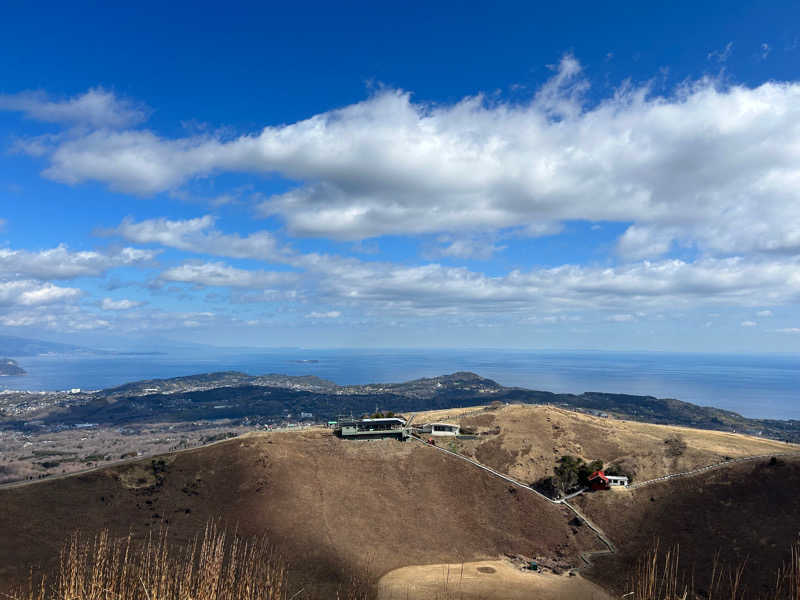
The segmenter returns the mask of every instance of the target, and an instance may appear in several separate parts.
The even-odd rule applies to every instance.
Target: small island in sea
[[[26,374],[26,371],[20,367],[14,360],[7,358],[0,358],[0,376],[7,376],[22,375]]]

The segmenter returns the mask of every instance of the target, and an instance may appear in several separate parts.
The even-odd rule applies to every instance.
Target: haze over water
[[[624,393],[677,398],[685,401],[727,409],[754,418],[800,419],[800,355],[739,355],[571,351],[435,350],[307,350],[297,349],[250,351],[216,349],[211,351],[129,356],[43,356],[18,359],[19,364],[29,372],[25,377],[0,377],[0,389],[56,390],[73,388],[100,389],[144,379],[172,377],[224,370],[237,370],[252,374],[280,373],[296,375],[314,375],[342,384],[397,382],[461,371],[471,371],[505,385],[557,392],[579,393],[589,391]]]

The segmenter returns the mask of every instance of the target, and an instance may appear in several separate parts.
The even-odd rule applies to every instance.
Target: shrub
[[[676,434],[664,440],[664,444],[666,445],[666,455],[672,457],[677,457],[683,454],[687,447],[685,440],[679,435]]]
[[[603,469],[603,461],[597,460],[587,463],[581,458],[569,455],[563,455],[554,469],[553,484],[557,491],[563,494],[568,494],[582,487],[588,486],[588,478],[595,471]]]

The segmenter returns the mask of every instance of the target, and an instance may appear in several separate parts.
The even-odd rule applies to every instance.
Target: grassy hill
[[[758,568],[747,568],[746,583],[755,592],[766,588],[797,536],[796,515],[800,509],[800,459],[761,460],[636,489],[586,495],[573,500],[617,544],[617,554],[597,558],[585,578],[551,575],[531,579],[503,557],[507,554],[543,558],[562,566],[579,566],[581,553],[604,549],[595,536],[569,512],[451,456],[415,442],[339,440],[322,428],[298,432],[248,435],[201,448],[40,483],[0,489],[0,588],[26,577],[31,564],[51,565],[64,539],[78,527],[89,535],[108,526],[113,534],[142,536],[165,523],[176,541],[188,542],[213,517],[244,535],[266,535],[288,560],[292,590],[304,590],[297,598],[329,598],[357,573],[376,584],[381,599],[443,597],[457,589],[462,598],[604,598],[601,585],[620,593],[637,561],[657,539],[666,548],[679,543],[686,576],[694,572],[700,588],[718,550],[727,565],[758,557]],[[420,412],[414,421],[451,420],[476,430],[476,439],[453,441],[452,448],[525,482],[548,474],[563,453],[626,465],[639,481],[736,457],[796,450],[794,445],[735,434],[594,417],[550,406],[495,406]],[[680,438],[679,451],[664,441]]]
[[[731,458],[764,454],[800,451],[800,446],[757,437],[716,431],[596,417],[551,406],[521,405],[504,405],[491,410],[480,408],[454,409],[419,413],[415,420],[449,420],[476,431],[478,439],[459,441],[453,444],[458,451],[525,482],[531,482],[551,474],[556,462],[562,455],[574,455],[590,461],[598,459],[607,464],[620,464],[639,481],[689,470]],[[676,439],[683,442],[677,446],[669,441]]]
[[[391,441],[353,442],[339,440],[324,430],[297,433],[251,435],[195,450],[70,477],[0,491],[0,580],[6,583],[27,575],[27,564],[52,562],[63,539],[78,527],[89,534],[108,526],[114,534],[143,536],[163,521],[177,540],[189,540],[213,516],[246,535],[265,534],[288,558],[293,588],[306,590],[299,598],[335,598],[335,588],[355,572],[366,572],[373,582],[385,573],[411,565],[455,563],[497,558],[506,553],[547,556],[567,564],[579,565],[578,552],[599,547],[586,528],[571,528],[567,512],[528,493],[521,492],[471,466],[416,443]]]
[[[797,517],[800,511],[800,459],[783,459],[773,462],[767,459],[756,463],[744,463],[682,479],[673,480],[628,491],[624,490],[580,496],[576,501],[587,515],[613,537],[620,551],[615,555],[599,557],[587,576],[621,590],[635,563],[657,542],[663,550],[678,548],[682,577],[700,591],[708,590],[715,559],[722,569],[742,567],[742,598],[771,598],[777,570],[790,559],[790,547],[797,542],[799,528]]]
[[[765,597],[775,582],[776,572],[789,557],[790,547],[797,541],[800,530],[796,517],[800,512],[800,458],[783,457],[729,465],[717,470],[653,484],[637,489],[585,494],[572,501],[610,537],[617,547],[618,554],[595,558],[595,566],[586,572],[587,576],[621,594],[639,559],[657,543],[663,551],[679,547],[681,571],[687,583],[694,577],[699,590],[707,589],[716,555],[720,566],[745,567],[742,581],[749,591],[741,598]],[[694,469],[730,458],[800,452],[797,445],[738,434],[595,417],[548,406],[510,405],[493,409],[475,408],[419,413],[414,420],[445,420],[476,429],[479,439],[451,442],[454,449],[525,482],[551,474],[558,458],[566,454],[624,465],[640,481]],[[679,454],[667,441],[677,438],[683,441]]]

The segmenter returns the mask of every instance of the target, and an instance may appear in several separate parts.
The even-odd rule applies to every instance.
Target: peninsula
[[[23,375],[27,372],[19,366],[14,360],[7,358],[0,358],[0,376],[6,376]]]

